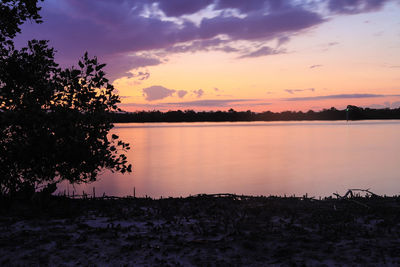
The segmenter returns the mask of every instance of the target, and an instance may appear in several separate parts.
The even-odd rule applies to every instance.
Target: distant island
[[[383,109],[377,109],[365,108],[349,105],[346,109],[340,110],[333,107],[329,109],[325,109],[318,111],[309,110],[308,112],[296,111],[291,111],[275,112],[267,111],[258,113],[250,111],[236,111],[233,109],[226,111],[206,111],[182,110],[162,112],[157,110],[151,111],[124,112],[110,113],[111,120],[116,123],[139,122],[213,122],[236,121],[289,121],[312,120],[381,120],[400,119],[400,108],[392,109],[387,108]]]

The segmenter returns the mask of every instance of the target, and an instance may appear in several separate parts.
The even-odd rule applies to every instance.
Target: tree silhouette
[[[2,0],[0,4],[0,45],[12,44],[11,39],[15,37],[15,35],[21,31],[19,27],[21,25],[27,20],[30,19],[38,23],[42,22],[39,14],[40,8],[37,4],[38,0]]]
[[[36,1],[14,1],[8,0],[0,3],[0,15],[6,14],[6,17],[0,16],[0,129],[1,133],[0,144],[0,194],[11,195],[26,189],[31,192],[40,187],[66,180],[75,183],[95,181],[99,172],[105,168],[123,173],[131,171],[131,167],[122,151],[129,149],[129,145],[121,141],[117,135],[110,135],[109,131],[113,126],[107,114],[118,110],[119,97],[114,92],[114,88],[107,79],[103,70],[105,64],[100,64],[96,58],[90,58],[86,52],[78,63],[79,67],[62,69],[54,62],[54,49],[48,47],[48,42],[35,40],[28,42],[28,46],[19,50],[15,50],[12,39],[20,31],[19,26],[28,18],[40,23],[39,9]],[[4,20],[15,14],[11,23]]]

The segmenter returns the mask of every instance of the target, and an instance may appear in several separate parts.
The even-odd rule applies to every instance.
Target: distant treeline
[[[204,122],[208,121],[212,122],[229,121],[283,121],[306,120],[351,120],[400,119],[400,108],[394,109],[377,109],[363,108],[349,105],[347,109],[339,110],[333,107],[329,109],[325,109],[317,112],[310,110],[308,112],[294,111],[273,112],[267,111],[258,113],[250,111],[236,111],[232,109],[225,111],[200,111],[198,112],[191,110],[180,111],[182,110],[164,112],[158,111],[148,111],[128,112],[114,113],[110,114],[112,121],[117,123],[120,122]]]

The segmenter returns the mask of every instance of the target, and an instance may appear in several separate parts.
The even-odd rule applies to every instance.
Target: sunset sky
[[[87,51],[107,64],[107,73],[122,98],[121,108],[128,111],[157,109],[162,110],[225,110],[229,109],[261,111],[304,110],[317,110],[333,107],[341,109],[349,104],[372,108],[400,107],[400,1],[396,0],[45,0],[41,5],[42,24],[25,23],[16,43],[22,46],[29,39],[48,39],[57,51],[57,61],[63,66],[77,65],[78,59]]]

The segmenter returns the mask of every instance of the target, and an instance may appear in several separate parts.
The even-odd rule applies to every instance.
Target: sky
[[[22,33],[16,39],[16,44],[23,45],[30,39],[47,39],[57,51],[56,60],[63,66],[76,66],[79,59],[86,52],[107,64],[106,72],[121,97],[120,108],[126,111],[149,110],[227,110],[278,111],[293,110],[297,111],[318,110],[334,107],[340,109],[350,105],[374,108],[400,108],[400,0],[46,0],[40,4],[43,24],[25,23],[22,27]]]

